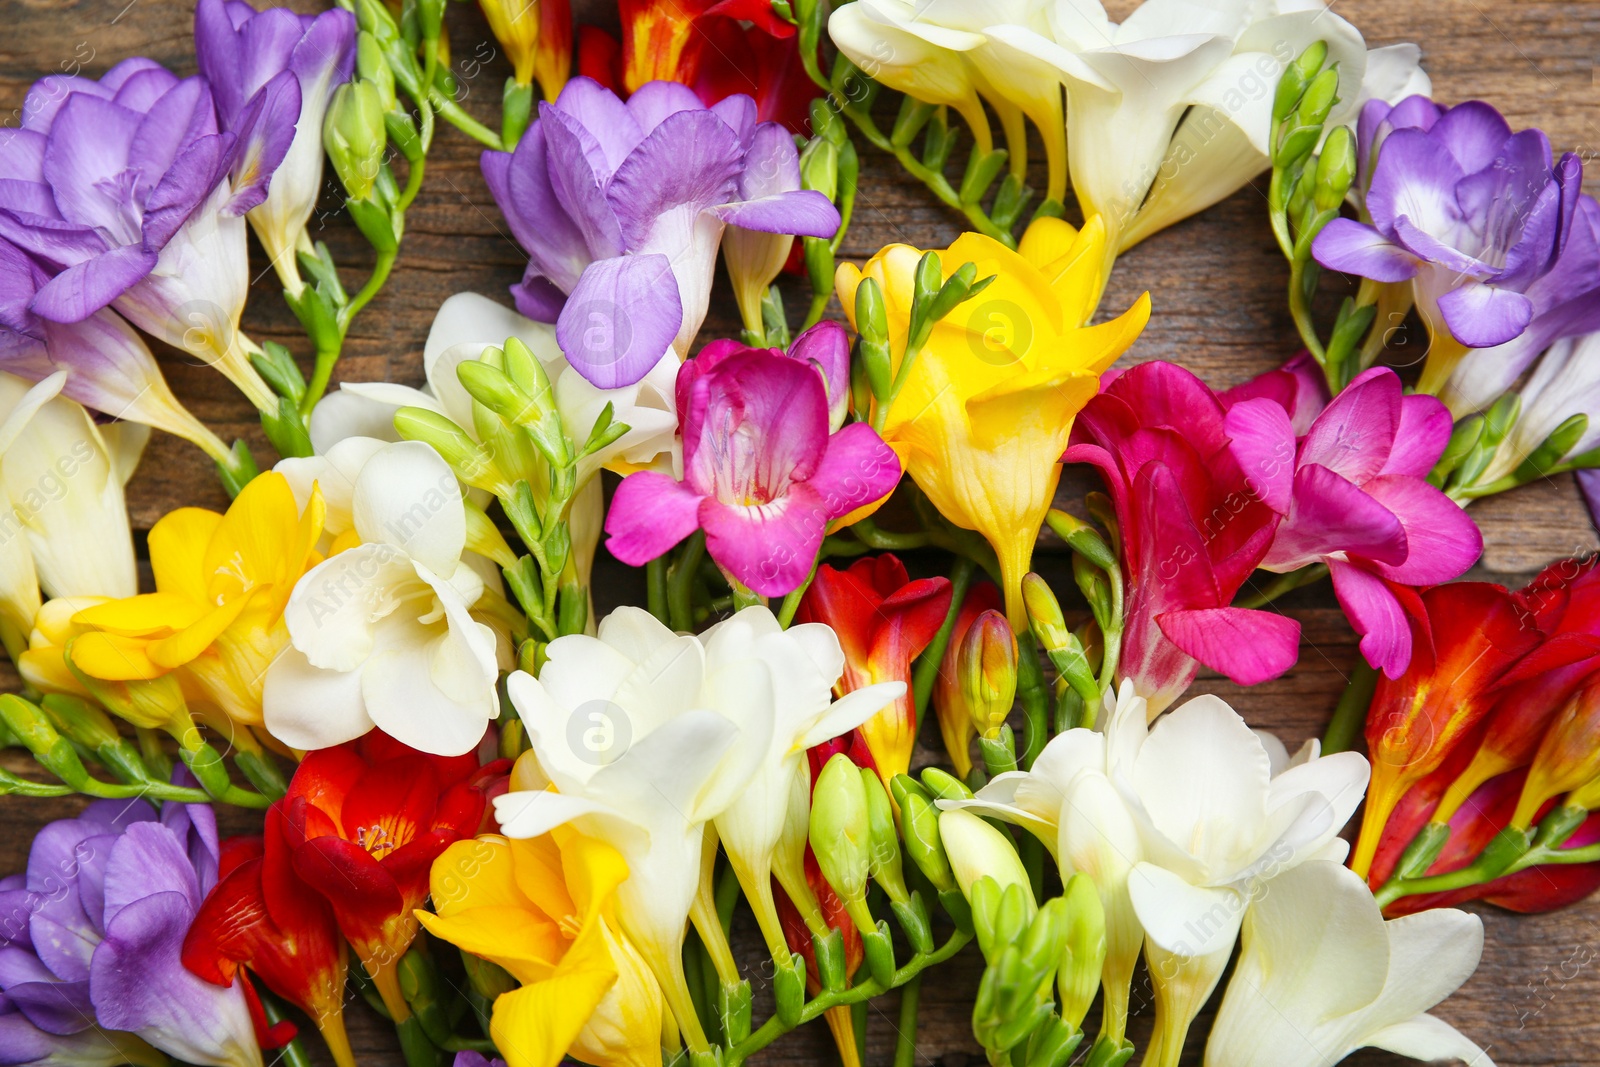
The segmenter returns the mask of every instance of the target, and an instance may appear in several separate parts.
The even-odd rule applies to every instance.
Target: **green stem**
[[[852,534],[869,548],[880,551],[905,551],[926,547],[930,542],[927,532],[917,533],[898,533],[880,530],[872,519],[864,518],[849,527]]]
[[[1044,680],[1036,641],[1030,629],[1016,635],[1018,650],[1018,675],[1017,694],[1023,708],[1024,722],[1024,744],[1020,765],[1023,770],[1029,770],[1049,740],[1049,719],[1050,695]]]
[[[668,605],[669,625],[675,630],[687,632],[693,629],[692,595],[694,578],[705,552],[705,539],[702,531],[696,531],[685,544],[668,578]]]
[[[805,580],[799,586],[784,597],[776,616],[780,626],[786,629],[790,626],[799,605],[815,576],[819,561],[814,561],[810,572]]]
[[[669,620],[668,609],[668,587],[666,557],[664,555],[648,562],[646,566],[647,596],[648,611],[665,625]]]
[[[1322,753],[1326,755],[1353,749],[1364,727],[1368,710],[1377,684],[1378,672],[1359,656],[1343,693],[1326,730],[1322,742]]]
[[[950,573],[951,601],[944,620],[934,637],[917,661],[913,677],[914,704],[919,722],[921,722],[938,675],[941,663],[949,645],[960,609],[977,567],[970,559],[959,557]]]
[[[1235,599],[1232,606],[1254,609],[1263,607],[1278,598],[1294,590],[1321,580],[1329,575],[1329,567],[1324,563],[1315,563],[1277,576],[1265,586],[1246,595]]]
[[[919,973],[902,987],[897,1030],[896,1046],[893,1067],[914,1067],[916,1054],[916,1036],[922,977]]]

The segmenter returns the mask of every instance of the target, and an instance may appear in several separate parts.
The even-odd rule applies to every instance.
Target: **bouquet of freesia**
[[[1147,1],[1119,26],[1096,3],[756,0],[619,2],[620,34],[575,22],[566,0],[479,3],[511,70],[492,120],[468,113],[438,0],[343,0],[317,16],[197,0],[193,78],[144,58],[35,83],[0,152],[0,636],[22,684],[0,698],[0,744],[26,752],[28,773],[0,769],[0,794],[94,799],[34,837],[25,872],[0,881],[0,1065],[307,1065],[313,1029],[337,1067],[357,1064],[347,1010],[392,1024],[407,1067],[737,1067],[800,1026],[823,1020],[845,1067],[862,1065],[871,1001],[897,1000],[896,1067],[914,1062],[920,992],[960,952],[982,965],[970,1002],[971,1038],[996,1067],[1176,1067],[1218,988],[1206,1065],[1331,1065],[1360,1047],[1488,1065],[1479,1044],[1426,1012],[1472,975],[1485,939],[1467,899],[1538,912],[1600,889],[1600,577],[1592,558],[1560,561],[1519,591],[1461,579],[1485,547],[1468,503],[1573,470],[1598,502],[1600,207],[1581,191],[1582,162],[1479,102],[1435,103],[1415,45],[1374,48],[1321,2]],[[1161,298],[1101,308],[1116,255],[1262,176],[1301,352],[1225,391],[1170,361],[1122,366]],[[403,261],[406,224],[438,135],[474,138],[484,187],[528,263],[507,294],[458,293],[439,305],[422,350],[424,385],[335,376],[350,327]],[[1203,668],[1250,687],[1295,667],[1301,630],[1273,601],[1327,578],[1362,656],[1324,737],[1291,752],[1215,695],[1184,696]],[[896,160],[972,227],[939,250],[895,244],[841,263],[862,163],[857,140]],[[143,592],[124,491],[152,427],[192,441],[213,461],[231,504],[171,510],[149,528]],[[275,464],[214,434],[167,386],[151,345],[179,348],[218,368],[258,412]],[[250,231],[307,337],[301,352],[242,333]],[[360,286],[309,231],[328,163],[342,209],[373,252]],[[1387,365],[1386,324],[1415,310],[1431,341],[1417,381]],[[639,575],[637,602],[599,614],[593,581],[600,545]],[[1325,270],[1360,279],[1329,325],[1315,298]],[[720,280],[740,313],[738,339],[704,330]],[[1083,464],[1104,490],[1059,500],[1063,464]],[[1142,967],[1156,1008],[1148,1041],[1129,1024]],[[1043,198],[1027,185],[1030,136],[1045,149]],[[1033,566],[1042,536],[1069,566]]]

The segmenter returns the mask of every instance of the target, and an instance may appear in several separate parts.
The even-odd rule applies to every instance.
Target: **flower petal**
[[[351,503],[353,524],[365,543],[394,546],[438,574],[452,574],[465,547],[466,522],[461,489],[451,468],[431,445],[407,440],[387,447],[367,460],[356,483]]]
[[[1390,511],[1405,528],[1408,551],[1403,563],[1379,563],[1378,572],[1392,581],[1410,585],[1431,585],[1455,579],[1471,567],[1482,551],[1483,541],[1481,532],[1470,515],[1440,490],[1415,477],[1384,475],[1370,480],[1364,488],[1371,498]]]
[[[683,321],[684,309],[671,263],[665,255],[654,253],[601,259],[586,267],[556,321],[559,346],[580,375],[601,389],[613,389],[631,385],[643,378],[672,346]]]
[[[1300,634],[1299,623],[1275,612],[1231,607],[1169,610],[1156,616],[1155,620],[1162,633],[1184,652],[1205,665],[1226,675],[1237,684],[1252,685],[1277,677],[1292,667],[1297,660]]]
[[[1229,448],[1254,494],[1276,513],[1285,514],[1289,511],[1293,490],[1295,459],[1295,432],[1288,412],[1274,399],[1257,398],[1240,401],[1230,408],[1224,422],[1229,438]]]
[[[1238,934],[1248,900],[1234,889],[1193,886],[1174,873],[1152,863],[1136,864],[1128,878],[1128,892],[1136,914],[1149,939],[1164,950],[1185,957],[1202,956],[1230,948]]]
[[[1337,598],[1361,640],[1360,649],[1367,662],[1393,680],[1405,671],[1412,654],[1412,636],[1409,622],[1394,595],[1380,578],[1361,566],[1331,559],[1328,563]]]
[[[1350,219],[1336,218],[1328,223],[1313,241],[1312,250],[1316,261],[1326,268],[1382,282],[1396,283],[1408,280],[1416,275],[1418,268],[1416,259],[1408,252],[1382,235],[1372,226]]]
[[[1531,324],[1534,308],[1529,298],[1521,293],[1491,285],[1469,281],[1439,296],[1438,306],[1452,335],[1463,344],[1472,348],[1485,348],[1509,342],[1521,334]]]
[[[830,437],[821,463],[806,483],[807,487],[819,494],[828,517],[835,518],[888,495],[900,481],[901,465],[896,454],[868,424],[856,423],[845,427]]]
[[[698,510],[702,496],[685,484],[660,473],[646,471],[631,474],[618,486],[606,519],[607,549],[618,559],[632,566],[640,566],[662,555],[700,527]]]

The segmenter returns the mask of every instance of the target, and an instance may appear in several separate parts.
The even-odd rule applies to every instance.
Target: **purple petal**
[[[123,908],[154,894],[174,894],[188,900],[193,910],[198,910],[202,897],[185,842],[166,826],[159,823],[141,823],[128,828],[112,849],[105,877],[105,922],[108,930],[115,924],[117,916]]]
[[[181,151],[148,198],[143,221],[142,239],[146,247],[159,250],[177,233],[222,181],[232,156],[235,139],[231,133],[204,136],[192,142]]]
[[[1348,219],[1338,218],[1329,222],[1313,241],[1312,251],[1317,262],[1326,268],[1382,282],[1400,282],[1414,277],[1417,271],[1416,261],[1409,253],[1383,236],[1371,226]]]
[[[783,128],[775,123],[762,123],[754,129],[750,146],[746,152],[744,169],[739,178],[738,186],[740,198],[746,201],[801,189],[798,156],[792,136]]]
[[[35,296],[31,308],[40,317],[63,323],[78,322],[100,310],[150,273],[156,266],[158,255],[137,245],[124,245],[75,265],[50,280]]]
[[[736,93],[726,97],[712,105],[711,110],[721,118],[734,132],[740,143],[748,151],[752,145],[757,131],[761,125],[777,127],[775,123],[758,124],[759,109],[754,99],[744,94]],[[784,136],[789,136],[785,131]]]
[[[1384,142],[1365,203],[1373,224],[1380,233],[1391,233],[1396,219],[1403,216],[1426,232],[1450,233],[1457,215],[1454,187],[1466,173],[1445,145],[1434,135],[1417,130],[1396,130]]]
[[[1527,328],[1532,318],[1533,304],[1524,294],[1481,283],[1469,282],[1442,295],[1437,302],[1452,335],[1465,346],[1476,348],[1487,348],[1511,341]]]
[[[1289,511],[1293,490],[1295,462],[1295,434],[1289,415],[1277,402],[1264,398],[1245,400],[1234,405],[1227,413],[1224,424],[1230,440],[1229,449],[1244,475],[1246,484],[1254,495],[1275,512],[1285,514]]]
[[[593,260],[619,255],[626,247],[618,217],[606,195],[607,172],[599,169],[606,166],[603,150],[594,136],[573,118],[549,105],[542,105],[540,125],[545,137],[545,169],[554,198],[583,239],[584,246]],[[520,165],[511,171],[513,197],[519,196],[518,180],[528,174]],[[536,236],[529,246],[530,252],[543,242]]]
[[[635,108],[635,100],[650,89],[648,85],[641,88],[626,104],[613,92],[587,77],[581,76],[568,80],[553,107],[572,119],[593,137],[600,154],[597,167],[606,175],[612,175],[656,123],[645,123],[639,119],[645,105]],[[689,93],[690,99],[696,108],[703,106]]]
[[[521,282],[509,288],[516,308],[519,313],[538,322],[555,323],[567,301],[567,295],[547,278],[537,273],[537,268],[530,262]]]
[[[1494,162],[1504,144],[1512,135],[1510,126],[1495,108],[1481,101],[1468,101],[1448,109],[1434,124],[1430,132],[1435,141],[1447,149],[1463,173],[1470,174],[1487,168]]]
[[[86,94],[74,94],[61,109],[49,137],[43,161],[43,175],[63,216],[75,222],[91,225],[120,236],[124,242],[134,239],[130,220],[136,218],[135,187],[126,181],[130,150],[141,123],[141,114]]]
[[[1444,270],[1467,278],[1486,278],[1495,274],[1495,268],[1483,260],[1458,249],[1419,226],[1407,215],[1402,214],[1395,218],[1392,229],[1395,240],[1417,258]]]
[[[796,337],[788,350],[788,356],[810,363],[822,374],[829,398],[830,427],[836,430],[842,425],[848,410],[850,387],[850,343],[848,335],[842,324],[832,320],[823,320]],[[702,350],[699,358],[703,358],[706,350]]]
[[[1408,545],[1406,531],[1399,519],[1360,488],[1323,466],[1302,466],[1295,474],[1293,501],[1287,517],[1279,527],[1263,566],[1282,572],[1327,556],[1345,553],[1393,565],[1407,559]]]
[[[1379,473],[1383,475],[1410,475],[1424,478],[1430,473],[1447,446],[1453,429],[1453,423],[1448,408],[1435,397],[1424,393],[1402,397],[1399,422],[1396,429],[1393,448]]]
[[[668,117],[683,111],[706,112],[706,107],[690,88],[674,81],[658,80],[644,84],[630,95],[625,106],[627,113],[640,133],[634,144],[655,130]]]
[[[1591,517],[1591,523],[1600,530],[1600,469],[1591,469],[1577,470],[1576,478]]]
[[[822,500],[806,483],[791,485],[787,494],[766,504],[748,505],[727,504],[707,497],[700,505],[699,520],[706,533],[707,551],[718,565],[758,595],[770,597],[785,596],[808,577],[825,532],[828,517]]]
[[[73,1035],[93,1026],[95,1017],[87,980],[65,982],[57,980],[35,957],[21,949],[0,949],[0,985],[6,996],[31,1023],[46,1033],[63,1036]]]
[[[751,230],[800,236],[831,237],[837,230],[841,220],[838,210],[822,193],[814,190],[800,190],[763,197],[759,199],[721,205],[711,210],[726,222]]]
[[[230,216],[239,216],[265,201],[272,176],[282,162],[294,138],[302,104],[300,84],[291,72],[285,71],[275,77],[253,96],[240,115],[235,131],[237,136],[231,173],[232,197],[223,210]]]
[[[182,893],[164,892],[132,901],[117,914],[93,960],[90,989],[99,1024],[107,1028],[136,1032],[148,1042],[178,1058],[193,1063],[237,1063],[254,1044],[254,1036],[240,984],[220,988],[195,976],[183,967],[180,956],[183,941],[195,913],[195,905]]]
[[[570,290],[593,257],[583,234],[558,200],[549,175],[544,123],[538,121],[524,135],[513,154],[485,151],[480,158],[480,167],[493,197],[505,216],[518,243],[529,253],[531,265],[563,292]]]
[[[646,471],[628,475],[618,486],[606,518],[605,528],[608,534],[607,549],[618,559],[631,566],[640,566],[662,555],[699,528],[698,511],[701,495],[682,483],[657,472]]]
[[[619,388],[639,382],[670,348],[682,323],[682,306],[669,260],[662,254],[617,256],[588,265],[557,318],[557,340],[572,366],[586,379],[602,389]]]
[[[300,80],[303,91],[323,85],[324,92],[331,95],[334,87],[350,79],[354,69],[357,26],[353,13],[335,7],[311,19],[290,61],[290,67]]]
[[[141,121],[135,138],[128,152],[128,166],[140,173],[139,192],[142,197],[148,197],[164,176],[193,145],[215,134],[212,97],[202,79],[192,78],[180,83],[151,104]],[[216,180],[212,178],[197,196],[202,196]]]
[[[127,1061],[126,1054],[118,1050],[104,1034],[89,1028],[70,1036],[49,1035],[38,1029],[22,1014],[9,1006],[4,995],[0,993],[0,1067],[17,1067],[42,1064],[67,1064],[73,1067],[114,1067]]]
[[[1409,624],[1398,601],[1382,580],[1355,564],[1330,559],[1329,566],[1335,593],[1353,628],[1361,638],[1359,648],[1367,662],[1391,679],[1400,677],[1409,663],[1412,651],[1412,640]]]
[[[1297,659],[1300,633],[1300,623],[1274,612],[1230,607],[1170,611],[1157,615],[1155,620],[1162,633],[1183,652],[1240,685],[1255,685],[1279,676],[1292,667]]]
[[[43,159],[48,140],[44,134],[26,129],[9,128],[0,130],[0,180],[10,181],[15,180],[38,183],[43,181]]]
[[[626,246],[632,250],[662,251],[674,256],[689,246],[698,214],[734,198],[742,156],[735,133],[712,112],[701,110],[676,112],[663,120],[640,144],[615,173],[605,195],[619,223]]]
[[[1408,551],[1403,562],[1387,566],[1380,564],[1375,569],[1388,580],[1411,585],[1428,585],[1454,580],[1470,568],[1482,551],[1482,534],[1472,518],[1445,494],[1417,477],[1384,475],[1368,481],[1363,489],[1375,500],[1395,516],[1405,528]]]
[[[161,808],[160,823],[171,831],[185,850],[197,879],[201,897],[205,896],[215,884],[220,863],[220,844],[214,809],[205,804],[184,804],[166,801]],[[174,770],[173,784],[198,788],[198,783],[186,768],[181,765]]]
[[[5,206],[0,212],[0,235],[36,256],[47,265],[60,269],[83,262],[101,254],[109,248],[105,238],[95,229]],[[17,190],[22,183],[0,183],[0,200],[5,192]]]
[[[1401,420],[1403,390],[1398,377],[1390,369],[1379,367],[1363,372],[1332,401],[1315,420],[1301,444],[1298,458],[1301,465],[1320,465],[1358,484],[1377,474],[1389,458]]]
[[[829,521],[887,496],[895,488],[901,476],[901,464],[893,450],[866,423],[854,423],[831,435],[821,464],[805,484],[820,496]]]

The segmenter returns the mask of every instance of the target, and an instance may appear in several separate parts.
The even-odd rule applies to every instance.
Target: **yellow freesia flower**
[[[150,680],[176,673],[186,695],[219,709],[238,724],[256,725],[262,722],[262,690],[267,668],[289,642],[282,611],[298,578],[322,559],[315,550],[326,513],[320,492],[314,491],[302,513],[284,476],[269,471],[250,482],[224,515],[200,508],[182,508],[163,517],[149,532],[149,550],[157,592],[86,606],[71,616],[70,660],[82,674],[110,682]]]
[[[430,933],[501,966],[523,985],[496,998],[489,1033],[510,1067],[554,1067],[568,1053],[596,1067],[661,1067],[662,997],[647,964],[615,926],[611,895],[629,873],[622,855],[610,845],[563,827],[529,840],[487,835],[450,845],[431,869],[431,896],[438,914],[415,913]]]
[[[884,419],[881,436],[894,449],[914,481],[948,520],[982,534],[998,553],[1009,619],[1016,629],[1028,625],[1019,586],[1030,565],[1032,549],[1059,480],[1060,464],[1077,411],[1097,392],[1100,374],[1137,339],[1149,317],[1148,293],[1118,318],[1095,326],[1083,326],[1098,297],[1106,231],[1097,216],[1079,231],[1060,219],[1042,217],[1030,226],[1016,252],[985,236],[968,232],[939,254],[945,278],[969,261],[975,264],[978,278],[994,275],[993,283],[936,325]],[[921,250],[899,244],[885,247],[861,269],[844,263],[835,276],[839,297],[853,321],[856,291],[863,277],[873,277],[882,289],[895,361],[904,350]]]

